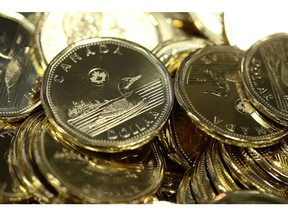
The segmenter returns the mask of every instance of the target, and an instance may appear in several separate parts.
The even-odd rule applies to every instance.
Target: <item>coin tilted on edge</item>
[[[230,46],[211,46],[200,50],[195,54],[187,56],[183,63],[178,70],[175,82],[175,95],[178,102],[186,111],[194,123],[201,129],[213,137],[223,142],[244,147],[258,147],[272,145],[287,134],[287,130],[283,127],[279,125],[275,125],[263,117],[250,103],[243,93],[243,83],[239,75],[240,62],[244,53],[240,49]]]
[[[288,57],[287,52],[288,48],[287,44],[288,40],[288,33],[276,33],[260,40],[253,44],[246,52],[241,65],[241,69],[244,85],[250,100],[261,112],[273,120],[288,127],[288,82],[287,59]]]
[[[44,76],[41,91],[41,99],[45,112],[54,126],[65,138],[82,147],[93,151],[112,152],[118,152],[139,147],[152,140],[161,129],[171,112],[173,104],[173,90],[170,77],[165,67],[149,50],[135,43],[121,39],[113,38],[95,38],[77,42],[64,49],[49,65]]]
[[[4,121],[16,121],[28,116],[33,111],[40,106],[40,99],[39,95],[40,91],[41,74],[40,67],[36,61],[32,45],[33,34],[35,28],[23,15],[16,13],[0,13],[0,119]]]

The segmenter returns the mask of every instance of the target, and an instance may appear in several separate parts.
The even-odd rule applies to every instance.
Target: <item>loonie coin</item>
[[[213,44],[207,40],[204,39],[199,37],[182,37],[184,38],[180,38],[168,40],[161,43],[152,50],[152,51],[163,63],[166,67],[171,76],[174,77],[177,70],[177,69],[188,54],[196,51],[209,45]]]
[[[37,45],[39,57],[42,61],[42,67],[45,69],[50,62],[60,51],[73,42],[89,38],[98,37],[114,37],[129,40],[137,43],[151,50],[161,42],[172,38],[177,34],[174,27],[170,24],[168,19],[161,13],[128,12],[49,12],[51,13],[46,13],[41,16],[38,27],[36,31],[36,36],[35,40]]]
[[[41,101],[50,121],[67,139],[80,146],[94,151],[111,152],[118,152],[139,147],[152,140],[161,129],[170,114],[173,103],[173,90],[168,72],[160,61],[146,49],[132,42],[114,38],[104,38],[100,39],[89,39],[78,42],[68,47],[53,60],[47,69],[43,81],[41,91]]]
[[[197,30],[203,35],[214,43],[214,45],[220,45],[227,44],[227,40],[225,36],[224,30],[223,17],[223,12],[216,12],[203,11],[199,12],[189,12],[189,14],[194,25]]]
[[[219,194],[213,199],[208,203],[210,204],[287,204],[288,200],[281,197],[276,196],[272,194],[251,190],[240,190],[236,191],[233,191]]]
[[[142,198],[154,194],[158,189],[163,181],[164,163],[163,157],[158,146],[156,138],[147,145],[138,148],[134,150],[118,153],[109,154],[105,153],[83,154],[71,148],[69,144],[61,142],[55,138],[49,129],[47,117],[42,122],[38,132],[31,138],[33,158],[40,171],[45,178],[55,189],[59,194],[60,197],[65,197],[77,203],[138,203]]]
[[[222,143],[220,146],[222,156],[227,166],[230,170],[235,179],[238,179],[247,189],[252,190],[257,190],[261,192],[268,193],[285,198],[288,198],[288,186],[267,174],[264,170],[260,168],[248,154],[246,148],[239,147],[225,144]]]
[[[23,16],[17,13],[0,13],[0,119],[4,121],[16,121],[25,118],[37,108],[40,106],[40,100],[39,95],[41,82],[42,72],[36,62],[32,45],[32,41],[35,27]]]
[[[225,192],[234,191],[239,190],[245,188],[237,181],[238,180],[233,178],[229,171],[226,167],[220,156],[219,147],[219,143],[217,140],[213,140],[208,147],[206,154],[206,165],[208,173],[212,183],[217,191],[218,194]]]
[[[288,163],[287,164],[288,158],[288,150],[287,139],[283,139],[278,143],[274,145],[268,147],[262,148],[247,148],[247,150],[249,154],[254,160],[264,171],[268,173],[274,178],[287,185],[288,183],[288,167],[287,169]]]
[[[29,140],[34,132],[40,128],[36,126],[38,126],[45,116],[43,110],[40,113],[36,113],[27,118],[21,125],[18,130],[13,141],[12,150],[12,164],[11,169],[18,180],[20,185],[30,194],[34,196],[34,199],[41,203],[53,203],[56,198],[57,193],[55,191],[46,181],[43,181],[43,178],[37,168],[33,162],[31,145],[29,145]]]
[[[193,196],[191,188],[191,183],[190,185],[192,173],[194,169],[194,167],[189,167],[191,168],[187,169],[182,178],[177,191],[176,202],[176,203],[181,204],[195,204],[196,202]]]
[[[253,44],[245,53],[241,66],[241,74],[247,95],[256,108],[268,117],[277,122],[285,126],[288,126],[288,77],[286,68],[287,66],[287,52],[288,48],[287,44],[288,38],[288,33],[278,33],[266,37]]]
[[[23,188],[21,186],[11,171],[11,168],[12,158],[11,154],[12,142],[15,136],[15,134],[19,126],[12,125],[10,126],[6,125],[5,128],[1,127],[0,132],[0,151],[1,155],[0,166],[1,170],[0,181],[0,203],[28,203],[33,200],[33,196],[30,194]]]
[[[176,163],[180,165],[185,169],[191,167],[197,157],[202,154],[202,153],[207,146],[207,144],[211,138],[211,137],[197,127],[190,119],[185,112],[180,106],[177,102],[174,102],[174,106],[170,115],[163,130],[159,133],[159,137],[162,142],[164,150],[169,158]]]
[[[225,143],[246,147],[262,147],[274,144],[287,135],[287,131],[285,127],[276,125],[262,117],[258,112],[243,95],[243,84],[238,73],[240,62],[244,53],[237,48],[229,46],[210,46],[200,50],[194,54],[187,56],[179,68],[176,76],[174,89],[176,98],[179,103],[186,111],[194,123],[201,129],[213,137]]]

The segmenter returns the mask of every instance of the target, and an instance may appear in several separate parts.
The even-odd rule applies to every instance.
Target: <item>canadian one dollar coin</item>
[[[168,72],[161,62],[147,49],[136,43],[122,39],[105,37],[82,40],[69,46],[56,56],[49,65],[43,79],[41,95],[43,106],[50,120],[55,127],[65,138],[86,149],[105,152],[118,152],[139,147],[151,140],[161,129],[170,114],[173,103],[173,90]]]

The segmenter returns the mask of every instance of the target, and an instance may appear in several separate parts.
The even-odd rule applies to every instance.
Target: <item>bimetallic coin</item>
[[[12,146],[12,142],[15,136],[15,134],[18,128],[13,126],[9,127],[3,128],[0,129],[0,153],[1,157],[0,164],[1,171],[0,180],[0,203],[23,203],[28,202],[33,200],[33,196],[30,194],[23,188],[21,186],[11,171],[12,156],[12,152],[11,150]]]
[[[288,86],[287,63],[287,52],[288,48],[287,44],[288,38],[288,33],[278,33],[266,37],[253,44],[245,53],[241,66],[242,77],[246,92],[250,100],[258,110],[273,120],[285,126],[288,126]]]
[[[117,37],[135,42],[151,50],[161,42],[173,38],[175,35],[175,28],[170,24],[165,16],[160,13],[128,12],[64,12],[53,12],[43,14],[40,20],[36,33],[36,41],[40,57],[43,61],[42,64],[43,68],[46,68],[48,63],[63,49],[67,46],[76,41],[96,37]]]
[[[202,11],[200,12],[189,12],[189,14],[194,25],[199,32],[203,35],[209,39],[216,45],[222,45],[227,43],[224,31],[223,17],[223,13],[221,12],[212,12]]]
[[[33,141],[31,142],[33,146],[32,151],[33,157],[39,169],[45,178],[53,186],[60,196],[69,198],[75,202],[84,203],[138,203],[143,197],[147,197],[154,194],[158,189],[163,181],[164,161],[156,139],[152,140],[149,144],[133,150],[122,153],[116,153],[110,154],[106,153],[83,154],[69,147],[68,143],[59,142],[53,135],[49,129],[47,119],[44,119],[38,133],[32,137]]]
[[[194,54],[187,56],[177,72],[174,86],[176,99],[186,111],[194,123],[201,129],[213,137],[226,143],[246,147],[262,147],[274,144],[287,135],[287,130],[282,126],[275,125],[263,118],[243,95],[243,83],[239,76],[238,70],[244,53],[237,48],[229,46],[210,46],[200,50]]]
[[[27,116],[38,107],[40,106],[40,101],[39,94],[40,90],[41,72],[37,66],[32,45],[32,42],[34,30],[34,26],[23,16],[17,13],[0,13],[0,119],[7,121],[14,121],[19,120]]]
[[[288,204],[288,200],[278,196],[271,194],[258,191],[250,190],[240,190],[236,191],[233,191],[219,194],[213,199],[208,203],[212,204]]]
[[[53,60],[47,69],[43,81],[41,91],[41,98],[45,111],[53,125],[69,140],[83,148],[95,151],[110,152],[118,152],[139,147],[152,140],[161,129],[170,114],[174,100],[171,82],[168,72],[160,61],[146,49],[132,42],[114,38],[103,38],[101,39],[88,39],[74,44],[68,47]]]

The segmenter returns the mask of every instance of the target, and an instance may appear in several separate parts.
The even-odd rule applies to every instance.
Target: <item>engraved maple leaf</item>
[[[107,75],[103,72],[99,71],[95,71],[92,73],[92,77],[90,77],[91,82],[98,84],[103,84],[106,80]]]

